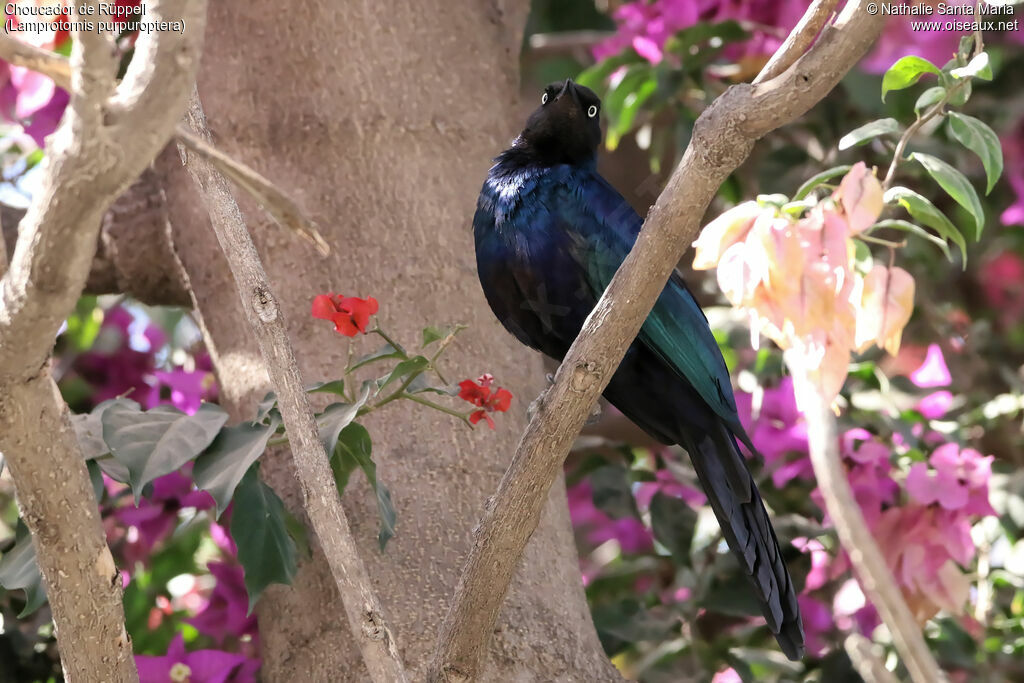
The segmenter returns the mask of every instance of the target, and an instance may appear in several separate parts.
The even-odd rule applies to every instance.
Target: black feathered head
[[[601,140],[600,117],[600,100],[595,93],[588,88],[574,83],[570,78],[562,82],[555,82],[545,88],[541,97],[541,104],[530,116],[517,142],[518,146],[526,147],[533,156],[543,163],[554,164],[566,163],[573,164],[583,163],[594,159]]]

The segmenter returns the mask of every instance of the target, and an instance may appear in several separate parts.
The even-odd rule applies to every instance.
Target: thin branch
[[[758,85],[740,84],[728,89],[700,115],[684,157],[647,218],[634,247],[583,326],[521,438],[515,454],[477,528],[471,550],[441,631],[428,678],[432,681],[472,681],[482,674],[484,655],[514,571],[537,524],[550,489],[575,438],[650,311],[680,257],[699,232],[701,217],[723,181],[748,155],[755,141],[770,131],[801,116],[830,91],[877,38],[885,18],[870,15],[860,0],[848,2],[834,24],[825,28],[814,46],[779,77]]]
[[[839,442],[835,418],[829,406],[801,367],[790,366],[799,403],[807,408],[804,412],[807,424],[810,456],[816,480],[841,543],[847,551],[865,594],[876,608],[892,635],[893,641],[913,680],[919,683],[934,683],[944,679],[924,640],[921,630],[910,611],[882,554],[866,523],[852,492],[839,452]]]
[[[57,86],[67,91],[71,91],[71,68],[68,59],[62,55],[44,49],[15,39],[5,32],[0,32],[0,57],[10,64],[27,68],[47,76],[52,79]]]
[[[95,32],[75,33],[66,84],[72,99],[61,124],[50,138],[41,183],[21,224],[9,268],[0,281],[0,448],[13,477],[23,517],[29,529],[53,614],[65,679],[70,683],[98,681],[133,682],[138,680],[121,604],[121,582],[106,541],[85,462],[70,423],[67,408],[49,372],[48,361],[59,326],[71,312],[92,266],[102,216],[116,197],[144,170],[167,142],[186,105],[190,84],[194,81],[205,24],[205,0],[165,0],[146,3],[157,20],[181,19],[189,28],[183,32],[153,32],[140,37],[137,76],[128,83],[160,106],[141,123],[131,110],[120,124],[105,119],[115,88],[116,65],[109,36]],[[91,5],[95,17],[98,2],[75,3],[73,19],[81,6]],[[147,77],[155,73],[163,74],[159,82]]]
[[[814,0],[798,23],[792,30],[778,50],[771,57],[754,80],[754,84],[769,80],[781,74],[806,52],[832,15],[839,0]]]
[[[325,554],[346,612],[351,633],[358,645],[372,680],[378,683],[394,683],[408,680],[394,637],[385,622],[381,608],[351,532],[329,465],[329,457],[321,441],[279,305],[226,178],[204,157],[186,154],[184,147],[179,145],[183,163],[196,182],[208,210],[215,233],[231,269],[244,308],[277,395],[307,513]],[[198,96],[194,96],[187,117],[187,125],[203,139],[209,135]]]
[[[291,230],[310,243],[325,257],[331,250],[314,223],[305,217],[295,202],[268,180],[254,170],[224,154],[181,125],[176,132],[176,137],[179,143],[202,156],[237,185],[257,199],[268,213],[283,227]]]
[[[178,126],[175,132],[175,138],[195,153],[200,154],[237,185],[253,196],[280,226],[293,231],[314,246],[322,255],[327,256],[331,250],[313,221],[306,218],[295,202],[271,182],[250,167],[222,153],[205,140],[196,136],[184,126]],[[6,34],[0,32],[0,58],[9,63],[34,70],[52,79],[59,87],[70,89],[70,61],[61,55],[19,41]],[[120,108],[128,106],[121,101],[110,106]]]

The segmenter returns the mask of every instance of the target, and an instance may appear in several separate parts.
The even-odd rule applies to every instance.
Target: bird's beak
[[[562,88],[556,96],[554,101],[557,101],[568,94],[573,100],[577,99],[575,84],[570,77],[564,83]]]

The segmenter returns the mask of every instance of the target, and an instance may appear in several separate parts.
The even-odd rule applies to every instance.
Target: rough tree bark
[[[492,156],[505,146],[521,120],[516,106],[518,51],[528,3],[430,0],[414,4],[353,4],[322,1],[290,6],[287,23],[282,23],[279,3],[256,0],[244,6],[219,2],[210,8],[209,34],[198,86],[217,146],[272,179],[304,206],[332,245],[332,256],[322,260],[310,246],[272,224],[244,197],[242,207],[284,311],[303,375],[311,380],[336,377],[345,363],[346,341],[308,314],[313,295],[331,290],[379,298],[382,322],[411,344],[426,323],[461,322],[471,325],[446,362],[449,374],[462,378],[491,372],[518,397],[496,431],[468,431],[450,418],[400,404],[369,420],[381,478],[391,486],[399,516],[398,535],[383,554],[376,549],[376,511],[361,480],[346,493],[344,505],[412,677],[421,680],[470,540],[471,528],[500,477],[525,418],[525,408],[543,385],[540,358],[522,349],[494,322],[475,280],[470,221],[476,195]],[[580,582],[563,489],[559,483],[518,574],[493,640],[488,680],[615,680],[617,676],[597,642]],[[222,396],[237,417],[247,415],[268,384],[228,271],[179,161],[166,153],[158,169],[167,175],[167,195],[177,252],[188,278],[222,384]],[[319,552],[300,569],[294,588],[269,589],[259,610],[266,680],[366,680],[326,566]],[[295,512],[301,496],[287,458],[270,456],[261,471]]]
[[[90,32],[76,32],[71,58],[71,102],[63,121],[49,141],[40,189],[22,222],[9,269],[0,283],[0,448],[14,480],[22,515],[32,535],[38,564],[47,587],[65,678],[69,683],[92,681],[138,681],[130,640],[125,632],[120,580],[104,536],[86,466],[69,421],[68,411],[49,372],[48,359],[59,326],[71,311],[89,273],[102,217],[111,203],[148,164],[167,141],[184,107],[199,57],[206,8],[204,0],[161,0],[151,3],[147,16],[160,20],[182,20],[190,29],[182,33],[152,33],[139,40],[136,56],[120,84],[115,83],[116,63],[110,35]],[[88,7],[96,14],[95,2],[75,6]]]

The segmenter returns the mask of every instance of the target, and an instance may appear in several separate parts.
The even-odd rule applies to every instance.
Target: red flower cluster
[[[493,419],[486,413],[495,412],[504,412],[508,410],[513,396],[507,389],[499,387],[491,391],[490,387],[494,380],[493,376],[489,374],[483,374],[475,381],[467,379],[459,383],[460,390],[459,397],[481,408],[473,412],[469,418],[470,422],[475,425],[482,419],[486,420],[491,429],[495,429]]]
[[[345,336],[354,337],[358,333],[365,333],[370,316],[376,314],[379,308],[377,300],[372,297],[365,299],[354,297],[343,297],[332,293],[327,295],[319,295],[314,298],[312,305],[312,317],[333,321],[336,331]]]

